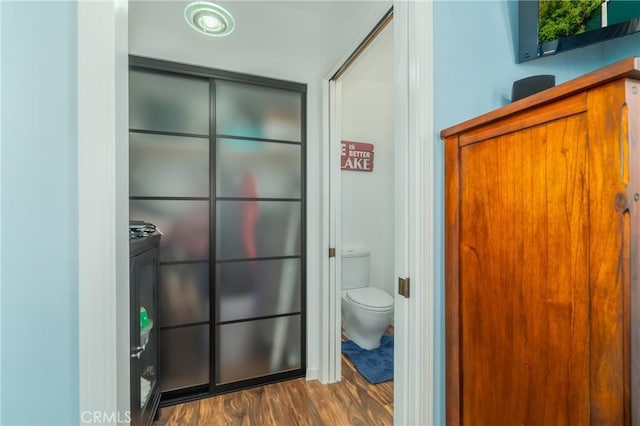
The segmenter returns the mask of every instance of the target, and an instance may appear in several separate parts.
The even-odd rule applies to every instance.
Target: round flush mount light
[[[200,2],[189,3],[185,8],[184,15],[187,22],[191,27],[197,31],[210,36],[225,36],[231,33],[235,27],[235,23],[231,14],[224,8],[216,4],[209,2]]]

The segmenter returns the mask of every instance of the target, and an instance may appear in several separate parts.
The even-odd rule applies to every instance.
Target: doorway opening
[[[375,388],[375,393],[388,400],[388,406],[393,408],[394,340],[394,293],[396,270],[395,194],[396,190],[395,168],[394,119],[394,51],[393,9],[389,9],[353,53],[329,80],[329,92],[330,163],[329,167],[331,247],[336,247],[334,267],[330,274],[335,292],[335,346],[337,358],[334,365],[336,381],[344,375],[359,374]],[[393,417],[389,408],[390,422]]]

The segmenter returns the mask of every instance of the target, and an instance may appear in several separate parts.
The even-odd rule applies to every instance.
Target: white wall
[[[392,6],[392,1],[388,0],[304,0],[286,0],[282,1],[272,1],[271,3],[303,12],[315,16],[324,30],[321,32],[319,61],[322,74],[324,76],[331,72],[335,72],[337,67],[341,66],[345,61],[347,56],[352,53],[376,24]]]
[[[307,320],[307,378],[316,378],[319,359],[320,286],[322,281],[321,258],[325,253],[321,251],[321,135],[321,109],[322,105],[321,82],[330,67],[365,36],[370,28],[363,28],[363,21],[378,14],[382,17],[387,3],[376,1],[349,2],[334,29],[338,31],[328,36],[320,33],[324,23],[328,21],[332,10],[339,11],[338,2],[277,2],[255,1],[222,1],[218,2],[232,13],[236,22],[236,30],[225,38],[208,37],[191,30],[182,16],[185,2],[165,1],[132,1],[129,7],[129,50],[131,54],[298,82],[307,84]]]
[[[393,147],[393,24],[389,24],[341,80],[342,84],[342,140],[371,143],[374,145],[374,166],[371,172],[341,170],[342,198],[342,239],[343,249],[352,248],[367,248],[371,255],[370,284],[394,295],[394,166]]]

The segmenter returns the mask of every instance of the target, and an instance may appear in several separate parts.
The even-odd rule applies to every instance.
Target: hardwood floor
[[[350,361],[342,356],[342,382],[325,386],[318,382],[299,379],[283,382],[163,408],[160,419],[154,424],[158,426],[181,425],[189,426],[202,425],[383,425],[391,425],[393,421],[393,381],[373,385],[366,381],[354,368]]]

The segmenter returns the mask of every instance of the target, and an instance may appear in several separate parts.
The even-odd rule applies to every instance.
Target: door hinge
[[[406,298],[410,298],[410,280],[407,276],[407,278],[400,278],[402,277],[398,278],[398,293]]]
[[[336,256],[336,249],[334,248],[329,248],[329,258],[332,258]]]

